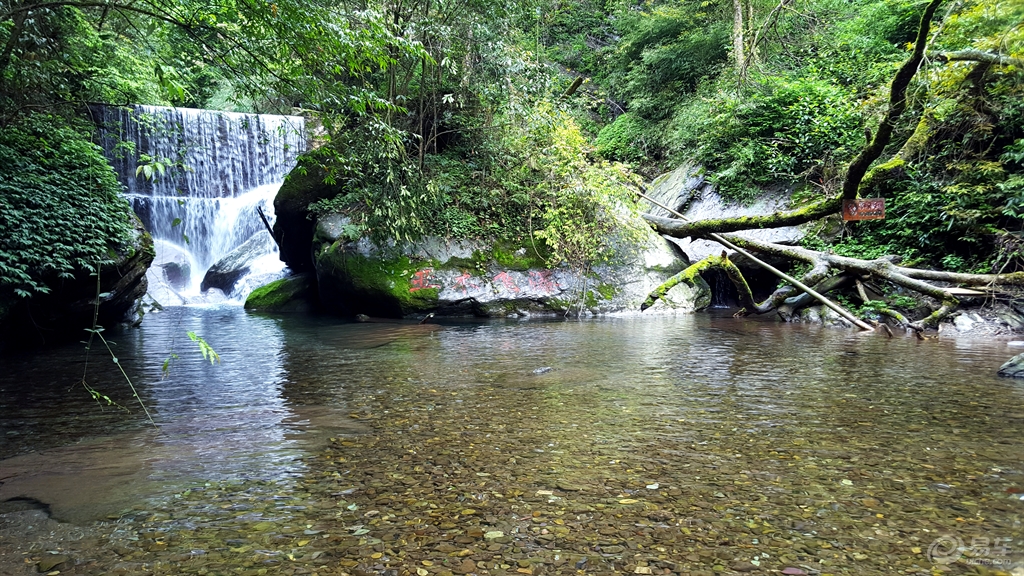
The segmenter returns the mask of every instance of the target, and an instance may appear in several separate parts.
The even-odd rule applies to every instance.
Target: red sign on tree
[[[843,200],[843,221],[872,220],[881,220],[885,218],[885,198],[877,198],[873,199]]]

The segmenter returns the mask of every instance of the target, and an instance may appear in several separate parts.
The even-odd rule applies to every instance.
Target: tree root
[[[640,310],[643,311],[651,307],[669,291],[676,286],[683,283],[700,290],[707,288],[696,280],[702,272],[716,268],[724,270],[739,292],[741,305],[746,304],[754,307],[753,297],[748,284],[739,269],[729,259],[724,250],[721,255],[711,255],[695,263],[668,279],[649,294],[647,298],[641,305]]]
[[[760,253],[811,264],[811,270],[800,280],[822,294],[859,281],[858,277],[874,277],[931,297],[941,302],[940,308],[925,318],[914,322],[887,306],[875,307],[876,311],[915,331],[920,331],[935,327],[958,307],[960,300],[947,289],[933,285],[928,281],[937,281],[969,286],[1024,286],[1024,273],[996,274],[965,274],[918,269],[898,266],[899,258],[891,256],[870,260],[864,260],[792,246],[788,246],[757,240],[734,234],[724,234],[724,238],[742,248]],[[755,303],[749,286],[739,270],[724,252],[721,256],[710,256],[674,276],[650,293],[640,310],[648,308],[675,286],[684,282],[693,286],[695,276],[709,269],[717,267],[726,271],[739,293],[743,314],[750,313],[762,314],[775,311],[786,321],[790,321],[798,310],[812,302],[812,298],[793,286],[783,285],[761,303]],[[658,227],[660,233],[670,232]],[[866,295],[861,298],[870,303]]]

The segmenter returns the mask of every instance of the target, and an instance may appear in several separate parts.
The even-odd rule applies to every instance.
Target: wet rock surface
[[[1024,378],[1024,354],[1020,354],[1010,359],[999,368],[998,373],[1000,376],[1016,378]]]
[[[254,263],[260,258],[269,253],[273,252],[276,246],[270,234],[261,230],[218,261],[206,272],[200,287],[203,292],[215,287],[226,294],[231,294],[235,289],[236,283],[249,272]]]
[[[1024,332],[1024,314],[1022,314],[1022,307],[1014,302],[1007,304],[1000,302],[972,302],[968,301],[962,305],[958,311],[939,326],[939,333],[956,336],[981,337],[1002,336]]]

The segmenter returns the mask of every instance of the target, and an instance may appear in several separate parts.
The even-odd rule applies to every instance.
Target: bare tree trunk
[[[19,40],[24,29],[24,23],[30,10],[23,10],[14,14],[13,19],[13,25],[11,29],[9,37],[2,53],[0,53],[0,79],[10,62],[13,50]]]
[[[733,54],[737,71],[742,73],[745,69],[745,64],[746,60],[745,53],[744,21],[743,6],[742,0],[733,0],[734,15],[733,30]]]

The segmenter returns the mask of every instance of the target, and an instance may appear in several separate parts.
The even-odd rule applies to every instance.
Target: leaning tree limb
[[[761,216],[747,216],[704,220],[696,222],[686,222],[650,215],[643,216],[660,228],[675,230],[678,237],[693,236],[704,236],[712,232],[724,233],[745,230],[793,226],[816,220],[839,212],[842,207],[842,201],[855,199],[869,167],[879,158],[890,141],[897,122],[905,110],[907,90],[924,57],[932,19],[942,0],[931,0],[922,15],[913,52],[896,73],[891,83],[888,107],[873,136],[849,166],[843,181],[842,195],[823,199],[798,209]]]
[[[680,284],[686,284],[695,289],[706,290],[706,286],[697,280],[702,272],[715,268],[723,269],[730,279],[738,289],[741,305],[745,303],[752,306],[754,301],[750,288],[739,269],[729,259],[724,250],[721,255],[711,255],[693,264],[670,278],[649,294],[647,299],[641,305],[640,310],[644,311],[652,306],[659,300],[664,298],[668,291]]]
[[[872,327],[837,304],[803,283],[763,261],[733,243],[723,235],[716,233],[709,233],[708,237],[737,252],[768,271],[810,295],[862,330],[871,331]],[[639,191],[635,191],[639,196],[668,211],[681,219],[686,220],[685,216],[673,209],[662,204]]]
[[[730,233],[742,230],[768,228],[805,223],[838,212],[843,200],[856,198],[860,189],[884,177],[889,171],[896,170],[927,139],[929,124],[925,117],[919,122],[914,135],[895,158],[869,174],[868,170],[890,142],[897,122],[907,107],[906,96],[909,85],[924,58],[931,21],[942,0],[930,0],[921,18],[913,52],[892,79],[888,107],[873,136],[869,133],[868,144],[849,165],[844,179],[842,194],[836,198],[826,198],[801,209],[762,216],[726,218],[689,222],[680,214],[639,193],[642,197],[682,218],[678,220],[645,214],[646,218],[660,234],[676,237],[705,237],[716,241],[739,252],[793,284],[796,288],[782,287],[763,303],[752,306],[756,312],[794,310],[813,296],[859,326],[871,328],[810,288],[751,256],[743,248],[809,263],[815,274],[811,279],[822,282],[817,286],[835,288],[823,278],[834,270],[885,279],[892,283],[934,298],[942,303],[928,318],[906,324],[917,332],[937,324],[955,310],[960,302],[950,290],[933,285],[928,281],[939,281],[967,285],[1007,285],[1024,286],[1024,273],[1002,274],[963,274],[899,267],[892,257],[864,260],[755,240]],[[941,61],[970,60],[990,65],[1016,65],[1020,63],[977,51],[963,51],[934,57]],[[907,319],[883,305],[881,312],[905,324]],[[661,286],[650,295],[658,296]],[[798,290],[806,294],[793,297]]]
[[[816,220],[839,212],[842,207],[842,198],[836,197],[819,201],[798,209],[759,216],[745,216],[695,221],[689,221],[646,214],[642,216],[660,230],[671,230],[670,235],[677,237],[698,236],[705,236],[712,232],[723,233],[755,229],[765,229],[797,225]]]
[[[966,50],[943,52],[929,52],[928,57],[939,62],[943,62],[964,61],[985,63],[1002,66],[1024,66],[1024,59],[1017,58],[974,49],[968,49]]]
[[[892,80],[888,107],[871,141],[849,165],[843,184],[842,198],[848,200],[856,199],[861,182],[871,164],[879,158],[890,141],[898,120],[906,108],[906,96],[907,90],[924,57],[932,17],[943,0],[931,0],[924,10],[920,22],[917,36],[912,54],[902,65]]]

